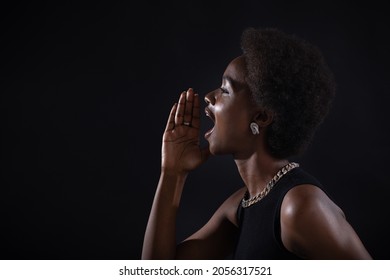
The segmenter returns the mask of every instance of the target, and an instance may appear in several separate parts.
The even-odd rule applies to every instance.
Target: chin
[[[209,143],[209,150],[212,155],[224,155],[231,154],[231,151],[225,148],[220,145],[216,145],[216,144]]]
[[[216,155],[220,154],[219,151],[218,147],[215,145],[209,142],[209,150],[212,155]]]
[[[217,137],[216,131],[215,131],[205,139],[209,142],[209,150],[212,155],[224,155],[233,154],[234,152],[234,148],[232,147],[228,147],[229,143],[226,143],[226,141],[218,141],[218,139],[225,139],[223,138]]]

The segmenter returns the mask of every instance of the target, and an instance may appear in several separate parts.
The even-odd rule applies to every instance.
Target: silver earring
[[[259,127],[257,123],[253,122],[250,123],[250,128],[254,136],[255,135],[260,134]]]

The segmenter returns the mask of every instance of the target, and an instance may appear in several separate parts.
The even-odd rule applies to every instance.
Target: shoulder
[[[281,208],[281,224],[287,233],[294,233],[301,232],[306,229],[309,222],[317,224],[336,219],[345,219],[345,216],[343,212],[319,187],[308,184],[300,185],[293,188],[287,192],[283,200]],[[321,217],[327,219],[317,219]]]
[[[322,189],[314,185],[308,184],[302,184],[295,187],[288,191],[283,199],[281,213],[285,218],[292,219],[296,218],[303,214],[309,215],[313,211],[330,212],[335,215],[340,215],[345,218],[343,211],[332,201]]]
[[[284,246],[290,251],[304,258],[310,258],[321,259],[328,258],[332,259],[339,258],[360,258],[367,257],[365,249],[357,235],[345,218],[343,211],[318,187],[308,184],[297,186],[288,191],[283,200],[281,208],[281,235]]]

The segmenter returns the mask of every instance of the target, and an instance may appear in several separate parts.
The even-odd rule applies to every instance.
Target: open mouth
[[[206,116],[210,118],[213,122],[213,124],[215,124],[215,117],[211,110],[207,107],[206,106],[205,111]],[[214,129],[214,125],[213,127],[205,133],[205,138],[208,138],[212,133]]]

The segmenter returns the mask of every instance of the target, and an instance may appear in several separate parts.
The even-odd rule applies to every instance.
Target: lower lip
[[[206,132],[204,136],[206,137],[204,138],[209,138],[209,136],[213,133],[214,129],[214,126],[212,129]]]

